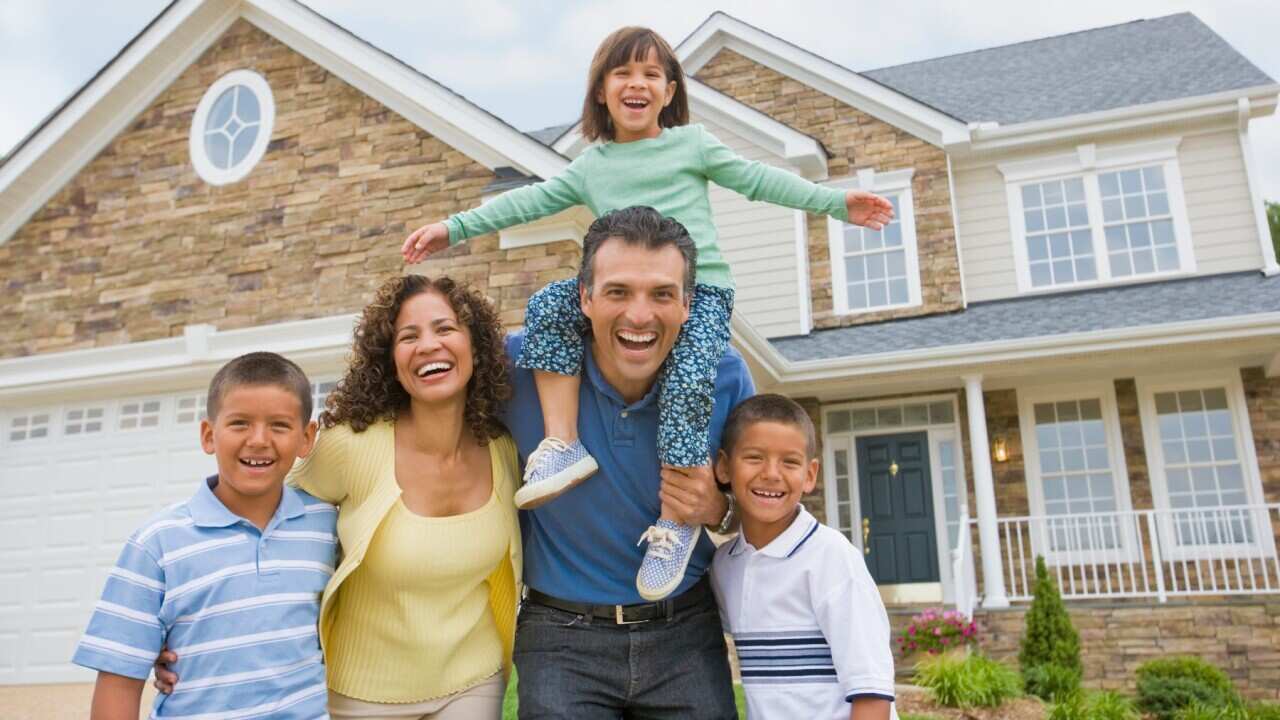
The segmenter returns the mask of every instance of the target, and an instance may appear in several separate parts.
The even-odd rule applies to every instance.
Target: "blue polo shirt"
[[[581,441],[601,466],[598,473],[562,496],[534,510],[520,512],[523,539],[525,583],[536,590],[565,600],[595,604],[631,604],[643,602],[636,588],[636,574],[646,549],[636,541],[660,517],[660,465],[657,454],[658,384],[638,402],[628,404],[604,378],[588,350],[579,397],[578,428]],[[507,407],[505,421],[516,442],[522,464],[545,436],[540,404],[531,370],[512,368],[513,397]],[[754,393],[754,386],[743,357],[731,347],[719,362],[709,447],[718,447],[723,426],[730,409]],[[713,542],[703,533],[675,595],[685,591],[707,572],[714,552]],[[524,333],[512,333],[507,340],[507,353],[513,360],[520,355]]]
[[[176,652],[179,658],[173,669],[181,678],[171,695],[158,694],[150,717],[227,717],[313,720],[327,715],[327,688],[317,629],[320,596],[334,568],[337,544],[335,507],[286,485],[279,506],[264,531],[229,510],[212,492],[217,476],[207,479],[192,498],[154,516],[127,540],[115,567],[108,574],[103,591],[72,661],[88,668],[145,680],[163,645]]]

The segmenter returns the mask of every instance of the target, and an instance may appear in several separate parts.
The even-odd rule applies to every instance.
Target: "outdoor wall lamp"
[[[1001,463],[1008,461],[1008,451],[1006,442],[1003,436],[997,436],[994,440],[992,450],[992,454],[995,461]]]

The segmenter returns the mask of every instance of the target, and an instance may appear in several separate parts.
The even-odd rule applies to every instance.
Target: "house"
[[[975,613],[996,653],[1015,649],[1035,555],[1047,558],[1083,634],[1088,684],[1121,685],[1142,658],[1195,651],[1225,667],[1248,696],[1280,698],[1280,270],[1265,225],[1247,121],[1274,112],[1280,87],[1189,13],[857,73],[719,12],[680,44],[694,117],[742,154],[836,187],[863,187],[893,198],[898,219],[879,233],[713,191],[717,222],[740,289],[733,333],[762,390],[783,392],[806,405],[820,430],[825,469],[811,508],[860,547],[892,610],[945,601]],[[185,496],[213,463],[193,443],[208,378],[224,360],[251,349],[276,349],[304,365],[321,400],[341,372],[354,316],[380,281],[401,268],[393,243],[419,224],[474,205],[498,191],[557,173],[585,146],[573,126],[525,134],[292,0],[177,0],[0,164],[0,491],[0,685],[86,681],[67,661],[121,543],[146,515]],[[473,241],[423,265],[477,283],[516,326],[528,295],[545,282],[573,275],[590,215],[580,209]]]

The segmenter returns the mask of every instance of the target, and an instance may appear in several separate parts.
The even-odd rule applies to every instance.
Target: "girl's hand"
[[[860,190],[849,190],[846,194],[846,203],[848,216],[851,223],[869,228],[873,230],[881,230],[894,216],[893,205],[889,200],[873,193]]]
[[[447,228],[443,223],[437,222],[421,227],[408,236],[402,247],[402,256],[407,264],[414,264],[420,262],[429,255],[449,247],[449,233]]]

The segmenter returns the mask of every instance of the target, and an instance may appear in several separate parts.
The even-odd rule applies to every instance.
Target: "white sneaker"
[[[520,509],[532,509],[552,500],[579,484],[597,471],[598,464],[578,439],[570,444],[556,438],[548,437],[543,440],[529,457],[527,462],[522,486],[516,492],[514,498],[516,506]]]
[[[681,583],[693,551],[700,536],[701,528],[682,524],[671,520],[659,519],[655,525],[649,527],[641,537],[639,542],[649,541],[646,553],[637,574],[636,586],[641,597],[648,601],[662,600],[673,592]]]

